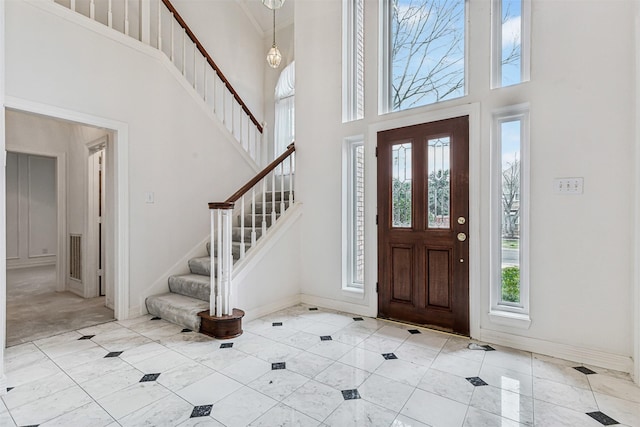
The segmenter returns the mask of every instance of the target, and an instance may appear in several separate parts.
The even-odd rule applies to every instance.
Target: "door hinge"
[[[379,284],[380,283],[376,282],[376,293],[380,292],[379,291]]]
[[[376,213],[376,225],[378,225],[378,216]]]
[[[375,147],[375,156],[378,157],[378,147]]]

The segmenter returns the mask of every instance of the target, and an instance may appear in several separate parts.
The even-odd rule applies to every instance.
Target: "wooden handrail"
[[[176,20],[196,46],[199,52],[200,52],[217,74],[228,90],[231,92],[235,99],[256,127],[260,133],[263,133],[263,128],[236,91],[217,65],[194,34],[181,16],[169,0],[162,0],[162,2],[173,15]]]
[[[246,184],[237,191],[224,202],[208,202],[209,209],[233,209],[236,201],[245,194],[279,165],[291,155],[295,152],[295,146],[292,142],[283,153],[260,172]]]

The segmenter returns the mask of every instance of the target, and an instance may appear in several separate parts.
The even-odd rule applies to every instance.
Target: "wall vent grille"
[[[82,236],[77,234],[70,234],[70,259],[69,274],[70,278],[80,281],[82,280],[82,257],[81,242]]]

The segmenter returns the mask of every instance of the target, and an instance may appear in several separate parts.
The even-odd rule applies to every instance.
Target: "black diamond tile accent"
[[[180,331],[183,333],[193,332],[192,331],[192,330],[187,328],[185,328]]]
[[[606,426],[611,425],[619,424],[619,422],[603,413],[600,411],[596,411],[598,412],[594,412],[586,413],[586,414],[597,421]]]
[[[482,345],[481,348],[482,346],[485,350],[486,351],[497,351],[494,348],[489,345]]]
[[[273,322],[272,325],[274,327],[281,326],[284,324],[281,322]]]
[[[13,387],[7,387],[7,390],[6,388],[7,393],[11,391],[11,390],[15,388]]]
[[[118,352],[110,352],[104,357],[106,358],[117,357],[123,353],[124,352],[120,351]]]
[[[34,424],[36,425],[31,425],[21,426],[24,427],[39,427],[39,424]]]
[[[353,320],[356,321],[362,321],[365,320],[361,317],[354,317]]]
[[[596,372],[588,368],[583,366],[578,366],[580,367],[574,367],[574,369],[586,375],[596,374]]]
[[[161,318],[156,316],[157,317],[153,317],[149,320],[161,320]]]
[[[190,416],[190,418],[201,417],[209,416],[211,412],[212,408],[213,405],[202,405],[200,406],[195,406]]]
[[[416,329],[411,329],[413,330],[409,330],[407,331],[411,334],[421,334],[421,332],[420,331]]]
[[[347,400],[360,399],[361,397],[357,389],[351,389],[347,390],[341,390],[344,400]]]
[[[157,379],[160,375],[160,373],[154,373],[152,374],[146,374],[141,378],[139,382],[147,382],[156,381]]]
[[[286,369],[286,362],[278,362],[276,363],[272,363],[272,370],[275,370]]]
[[[318,311],[318,308],[314,307],[310,308],[309,307],[309,311]]]
[[[477,386],[484,386],[489,385],[479,377],[469,377],[465,379],[470,382],[472,385]]]
[[[381,355],[387,360],[398,359],[396,355],[393,353],[386,353]]]
[[[220,348],[223,349],[227,348],[231,348],[233,347],[233,343],[232,342],[230,343],[224,343],[220,345]]]
[[[328,341],[332,340],[332,337],[330,336],[320,336],[321,341]]]
[[[85,335],[79,338],[77,339],[80,340],[87,340],[91,339],[96,336],[94,335]]]

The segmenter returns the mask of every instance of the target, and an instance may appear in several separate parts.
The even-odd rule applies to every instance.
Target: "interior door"
[[[465,335],[469,334],[469,281],[468,254],[469,170],[468,116],[379,132],[378,137],[378,279],[379,283],[378,304],[379,316],[432,327]]]

